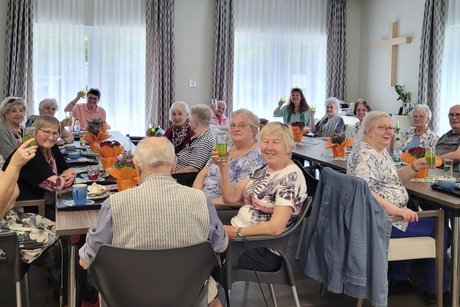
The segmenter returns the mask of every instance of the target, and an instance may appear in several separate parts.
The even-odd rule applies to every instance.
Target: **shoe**
[[[391,280],[390,278],[388,289],[389,287],[389,294],[402,294],[417,291],[419,287],[418,285],[409,279],[405,280],[397,280],[392,278]]]
[[[451,306],[452,300],[452,296],[450,292],[448,291],[447,291],[443,293],[443,306]],[[437,295],[425,292],[424,295],[425,296],[428,303],[432,305],[434,305],[437,303],[436,296]]]

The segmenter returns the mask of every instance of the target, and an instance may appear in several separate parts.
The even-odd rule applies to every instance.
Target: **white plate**
[[[80,205],[75,205],[73,200],[69,200],[65,201],[65,203],[67,206],[82,206]],[[83,205],[91,205],[95,203],[95,201],[90,199],[87,199],[85,204]]]
[[[107,198],[109,195],[110,194],[106,191],[105,193],[96,195],[88,194],[87,195],[87,199],[93,200],[97,200]]]

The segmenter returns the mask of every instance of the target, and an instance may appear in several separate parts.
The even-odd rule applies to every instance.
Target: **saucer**
[[[87,194],[87,199],[91,200],[95,200],[107,198],[109,195],[109,194],[107,191],[105,192],[104,193],[95,195],[91,194]]]
[[[81,205],[75,205],[73,200],[69,200],[65,201],[65,205],[70,206],[78,206],[91,205],[95,203],[95,201],[90,199],[87,199],[85,204]]]

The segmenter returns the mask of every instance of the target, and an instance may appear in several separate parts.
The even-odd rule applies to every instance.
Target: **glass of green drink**
[[[218,155],[218,160],[222,162],[227,160],[227,156],[228,154],[227,149],[227,145],[226,141],[227,135],[225,134],[217,134],[216,137],[216,147]]]
[[[25,128],[24,128],[22,140],[23,143],[32,138],[36,138],[35,137],[36,128],[34,127],[27,127]],[[35,141],[28,146],[32,146],[36,145]]]
[[[428,167],[430,168],[434,168],[436,164],[436,156],[435,147],[427,147],[425,150],[425,157],[427,164]]]

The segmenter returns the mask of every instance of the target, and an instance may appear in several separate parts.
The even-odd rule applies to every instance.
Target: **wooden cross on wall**
[[[388,38],[377,41],[377,46],[382,47],[390,46],[390,86],[396,86],[396,48],[398,45],[411,43],[411,37],[407,36],[397,37],[397,22],[392,22],[390,25],[390,33]]]

